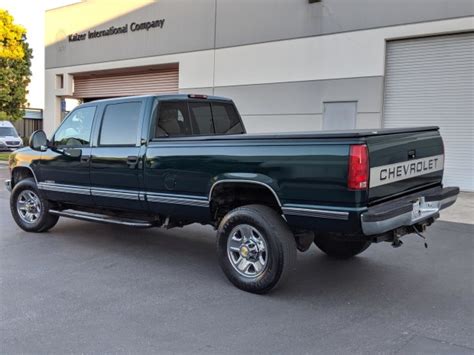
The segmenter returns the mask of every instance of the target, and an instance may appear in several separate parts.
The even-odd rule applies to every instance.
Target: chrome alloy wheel
[[[227,242],[227,251],[228,257],[232,265],[237,272],[244,277],[255,278],[262,274],[267,264],[268,258],[268,253],[266,241],[259,231],[250,225],[242,224],[233,228],[230,234],[230,237]]]
[[[19,195],[16,202],[16,206],[18,214],[23,221],[27,223],[34,223],[40,218],[41,212],[41,208],[42,208],[40,200],[38,196],[34,191],[28,190],[23,190]]]

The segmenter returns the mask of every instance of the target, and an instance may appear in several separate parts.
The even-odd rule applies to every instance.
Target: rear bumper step
[[[147,228],[155,226],[154,223],[147,221],[128,219],[101,214],[72,210],[65,210],[61,211],[55,210],[49,210],[49,213],[60,216],[65,217],[88,221],[111,224],[126,225],[126,226],[135,227]]]
[[[459,193],[459,187],[449,187],[445,188],[437,187],[394,200],[383,203],[370,208],[361,215],[361,224],[363,232],[367,236],[385,233],[396,229],[400,227],[416,225],[432,218],[437,218],[439,211],[454,204]]]

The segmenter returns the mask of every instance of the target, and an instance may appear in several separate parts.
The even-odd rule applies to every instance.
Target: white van
[[[12,123],[8,121],[0,121],[0,150],[12,150],[17,149],[23,147],[23,143],[16,130]]]

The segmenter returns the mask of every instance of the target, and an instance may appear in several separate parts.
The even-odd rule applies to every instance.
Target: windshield
[[[0,127],[0,137],[10,136],[17,137],[18,137],[18,135],[16,131],[13,127]]]

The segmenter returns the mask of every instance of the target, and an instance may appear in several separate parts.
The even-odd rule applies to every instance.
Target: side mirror
[[[47,137],[44,131],[42,130],[38,130],[34,132],[33,132],[30,138],[29,143],[29,147],[34,150],[40,151],[44,151],[47,147],[48,143]]]

